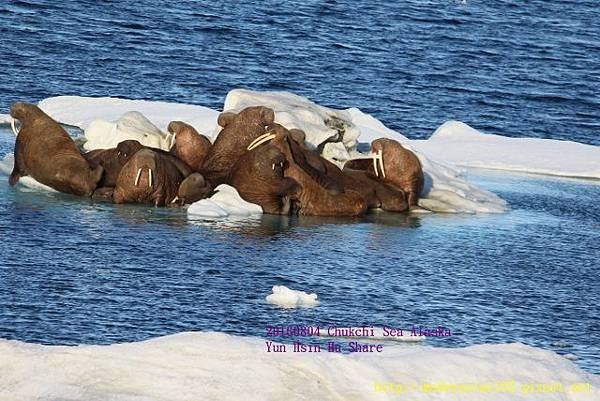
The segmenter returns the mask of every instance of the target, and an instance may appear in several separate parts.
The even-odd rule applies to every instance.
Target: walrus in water
[[[21,177],[29,175],[39,182],[62,192],[83,196],[91,196],[102,176],[103,170],[101,166],[91,167],[81,154],[75,143],[64,129],[56,122],[35,105],[22,102],[17,102],[11,106],[10,115],[21,122],[21,129],[17,132],[13,124],[13,128],[17,137],[14,150],[14,168],[9,179],[10,186],[14,186]]]

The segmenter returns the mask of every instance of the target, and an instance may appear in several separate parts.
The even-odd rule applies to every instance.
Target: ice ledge
[[[600,179],[600,147],[571,141],[534,138],[514,138],[482,133],[464,123],[457,121],[448,121],[438,128],[428,140],[415,140],[411,141],[415,148],[422,152],[432,159],[462,167],[482,168],[560,176],[593,179]]]
[[[47,346],[0,339],[0,398],[10,400],[54,400],[58,399],[81,400],[187,400],[191,399],[246,400],[304,399],[325,400],[376,400],[405,398],[417,401],[433,400],[491,399],[496,401],[539,400],[542,394],[544,401],[591,401],[600,399],[600,376],[584,372],[567,359],[549,351],[520,344],[477,345],[464,348],[438,348],[423,346],[383,345],[382,353],[364,354],[342,354],[330,352],[310,353],[293,352],[292,344],[287,344],[287,352],[268,352],[266,341],[272,341],[271,348],[278,343],[277,339],[233,336],[216,332],[194,333],[187,332],[140,342],[102,346]],[[411,391],[401,394],[376,392],[377,384],[415,384],[462,383],[494,384],[514,380],[517,392],[495,392],[491,394]],[[591,386],[588,393],[555,392],[522,395],[521,384],[546,384],[559,383],[566,389],[575,383],[585,383]]]

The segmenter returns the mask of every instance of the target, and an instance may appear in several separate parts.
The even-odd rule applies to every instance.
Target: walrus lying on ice
[[[14,151],[14,167],[9,179],[10,186],[14,186],[21,177],[29,175],[39,182],[62,192],[83,196],[91,196],[102,176],[103,170],[102,166],[91,167],[81,154],[75,143],[64,129],[56,122],[35,105],[22,102],[18,102],[13,104],[10,110],[10,115],[21,122],[21,127],[17,134]]]

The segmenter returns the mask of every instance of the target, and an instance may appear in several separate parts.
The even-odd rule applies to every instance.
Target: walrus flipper
[[[22,158],[20,154],[21,144],[18,135],[17,137],[14,149],[14,166],[9,178],[9,185],[14,187],[21,177],[28,175],[25,170]]]

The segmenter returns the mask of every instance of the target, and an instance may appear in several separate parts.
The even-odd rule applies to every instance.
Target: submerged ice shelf
[[[105,346],[44,346],[0,339],[0,398],[6,400],[121,400],[190,400],[194,399],[247,400],[305,399],[310,400],[376,400],[406,397],[416,401],[443,400],[464,400],[465,396],[494,401],[539,400],[542,394],[545,401],[591,401],[600,399],[600,376],[585,373],[567,359],[552,352],[520,344],[482,345],[450,349],[421,346],[383,345],[382,352],[373,354],[341,354],[324,350],[313,353],[294,352],[289,343],[285,352],[268,352],[276,342],[267,347],[265,340],[255,337],[240,337],[214,332],[187,332],[140,342]],[[484,390],[465,392],[441,391],[440,383],[470,386],[489,386],[486,394]],[[561,384],[563,392],[536,393],[530,384]],[[514,382],[513,392],[497,390],[498,384]],[[396,393],[397,385],[413,385],[401,394]],[[571,390],[578,384],[590,385],[576,393]]]

